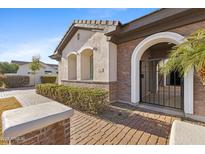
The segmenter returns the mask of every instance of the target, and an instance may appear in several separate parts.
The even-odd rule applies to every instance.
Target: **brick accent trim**
[[[21,136],[15,138],[9,141],[8,140],[9,144],[14,145],[66,145],[70,144],[70,118],[66,119],[45,127],[28,133]]]

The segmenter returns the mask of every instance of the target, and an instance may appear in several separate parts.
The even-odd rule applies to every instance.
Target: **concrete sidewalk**
[[[23,89],[19,88],[17,89],[15,89],[7,91],[1,91],[0,94],[0,98],[13,97],[15,97],[21,104],[23,106],[35,105],[36,104],[43,103],[47,102],[52,101],[52,100],[38,94],[36,94],[34,87],[33,89],[29,88],[28,89],[24,88]]]

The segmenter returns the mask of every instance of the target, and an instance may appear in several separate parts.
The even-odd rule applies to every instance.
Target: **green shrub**
[[[4,82],[6,87],[9,88],[14,88],[21,87],[25,86],[29,84],[29,80],[30,80],[29,76],[14,75],[5,75],[5,77]]]
[[[16,73],[19,68],[20,67],[16,64],[5,62],[0,62],[0,74],[11,73]]]
[[[55,76],[41,76],[41,83],[56,83],[56,81],[57,77]]]
[[[4,83],[5,77],[5,76],[0,74],[0,87],[2,87]]]
[[[36,86],[36,91],[37,93],[55,100],[71,107],[78,110],[85,111],[92,114],[96,114],[103,110],[105,106],[108,102],[107,100],[108,96],[108,92],[106,90],[102,89],[94,88],[76,87],[70,86],[66,86],[54,84],[40,84]]]

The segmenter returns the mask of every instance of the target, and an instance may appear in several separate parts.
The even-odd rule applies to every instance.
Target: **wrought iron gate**
[[[140,101],[143,103],[147,103],[164,106],[183,110],[183,99],[184,99],[183,95],[184,89],[183,82],[183,78],[180,77],[178,72],[176,71],[172,72],[169,74],[165,75],[161,73],[160,74],[159,68],[164,64],[166,60],[164,59],[153,59],[149,60],[144,60],[140,61]]]

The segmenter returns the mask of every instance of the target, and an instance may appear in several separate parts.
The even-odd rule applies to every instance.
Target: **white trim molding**
[[[66,57],[69,57],[71,55],[77,55],[77,52],[69,52]]]
[[[184,42],[185,41],[184,37],[176,33],[172,32],[161,32],[152,35],[146,38],[137,45],[133,52],[131,59],[131,102],[137,104],[139,103],[140,99],[140,75],[140,61],[143,54],[148,48],[156,44],[164,42],[167,42],[175,44],[179,44]],[[191,70],[184,78],[184,112],[186,113],[193,114],[193,70]]]
[[[80,53],[83,52],[85,50],[90,50],[94,51],[94,47],[89,46],[85,46],[83,47],[79,50],[77,52],[78,54],[82,54]]]

